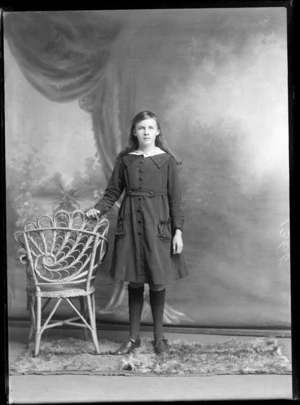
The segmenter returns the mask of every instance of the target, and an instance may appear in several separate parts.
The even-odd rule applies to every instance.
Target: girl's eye
[[[137,126],[136,128],[137,130],[141,130],[146,129],[145,127],[141,126]],[[149,126],[148,129],[153,130],[154,130],[154,127],[153,126]]]

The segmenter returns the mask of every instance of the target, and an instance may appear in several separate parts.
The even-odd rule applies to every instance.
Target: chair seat
[[[29,295],[35,295],[39,294],[41,297],[50,298],[62,298],[73,297],[86,296],[91,294],[94,293],[95,289],[93,286],[89,291],[79,288],[59,289],[52,290],[42,291],[39,293],[33,290],[28,290]]]

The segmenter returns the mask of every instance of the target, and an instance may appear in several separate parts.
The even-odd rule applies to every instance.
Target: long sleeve
[[[183,230],[184,222],[184,215],[182,207],[182,195],[179,176],[177,166],[174,158],[172,157],[169,162],[168,173],[168,194],[172,227],[173,230],[178,229]]]
[[[121,195],[123,191],[125,186],[124,171],[124,164],[121,158],[116,162],[113,172],[109,181],[107,187],[103,196],[97,203],[94,208],[98,210],[104,215],[114,204],[118,200]]]

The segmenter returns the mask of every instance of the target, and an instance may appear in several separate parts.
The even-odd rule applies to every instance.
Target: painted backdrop
[[[151,110],[159,116],[169,147],[183,163],[180,175],[182,184],[186,217],[184,248],[190,275],[168,287],[165,319],[168,323],[203,327],[290,328],[289,208],[287,55],[287,25],[285,8],[225,9],[40,12],[8,12],[4,19],[5,49],[5,93],[8,271],[9,316],[14,319],[27,317],[24,268],[15,260],[16,250],[12,235],[25,221],[62,207],[87,209],[94,204],[104,190],[117,154],[127,143],[131,118],[140,110]],[[126,285],[115,285],[108,276],[111,248],[97,279],[97,316],[99,320],[120,322],[127,321]],[[108,214],[111,224],[109,240],[112,245],[117,206]],[[142,320],[151,322],[149,305],[145,304]]]

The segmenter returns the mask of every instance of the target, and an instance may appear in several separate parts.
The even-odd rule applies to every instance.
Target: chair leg
[[[28,342],[30,342],[32,340],[35,328],[35,298],[32,296],[28,296],[28,308],[30,312],[30,328],[28,338]]]
[[[80,311],[84,318],[87,320],[88,317],[87,310],[85,303],[84,297],[80,296],[82,297],[79,297],[80,301]],[[86,328],[83,328],[84,339],[87,340],[88,340],[89,336],[88,335],[88,328],[84,327]]]
[[[95,301],[94,294],[90,295],[87,295],[87,300],[89,315],[90,323],[92,330],[92,336],[96,351],[98,355],[100,353],[98,341],[96,325],[95,312]]]
[[[38,296],[36,298],[36,313],[35,332],[35,340],[34,355],[35,357],[38,356],[39,352],[41,336],[41,298],[42,297]]]

